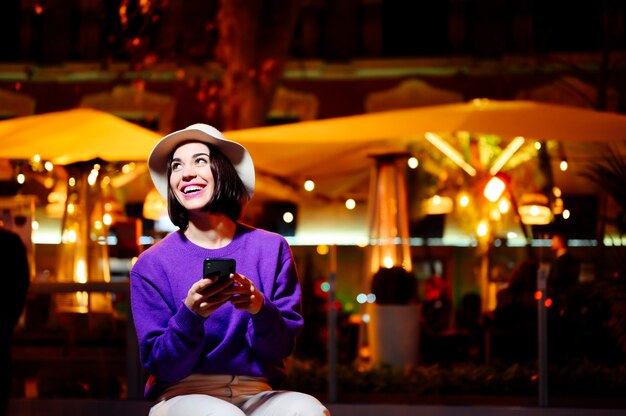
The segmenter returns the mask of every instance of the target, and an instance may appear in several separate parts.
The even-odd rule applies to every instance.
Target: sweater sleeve
[[[172,299],[166,279],[158,279],[159,274],[164,273],[155,266],[140,259],[131,272],[131,299],[132,311],[137,333],[142,364],[151,375],[164,382],[175,382],[191,374],[192,369],[201,357],[204,333],[204,319],[187,308],[181,299]]]
[[[279,361],[290,355],[294,350],[296,339],[303,326],[303,320],[301,310],[301,290],[293,257],[288,245],[283,240],[280,251],[278,264],[276,268],[274,280],[272,285],[265,285],[264,289],[273,288],[269,293],[264,293],[264,303],[260,311],[256,314],[251,316],[247,337],[249,343],[254,352],[263,358],[272,361]]]

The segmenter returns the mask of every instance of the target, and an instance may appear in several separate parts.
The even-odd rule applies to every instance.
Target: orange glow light
[[[541,300],[543,296],[542,297],[542,292],[540,291],[536,291],[534,295],[535,300],[537,301]]]
[[[496,202],[501,196],[506,188],[506,184],[499,177],[493,176],[488,182],[484,190],[484,195],[488,200],[492,202]]]

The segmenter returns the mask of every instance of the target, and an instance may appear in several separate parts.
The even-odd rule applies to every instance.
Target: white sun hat
[[[252,197],[255,187],[255,173],[253,161],[248,151],[240,144],[226,139],[222,133],[210,125],[198,123],[181,130],[176,131],[165,136],[154,146],[148,158],[148,165],[153,183],[160,194],[167,200],[168,196],[168,184],[169,180],[167,176],[168,160],[175,148],[183,142],[195,140],[213,145],[225,155],[233,165],[247,190],[248,195]]]

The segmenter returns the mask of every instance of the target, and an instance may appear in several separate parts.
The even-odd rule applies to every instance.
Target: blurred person
[[[547,280],[547,296],[553,300],[553,310],[559,315],[564,315],[566,306],[566,298],[570,290],[579,283],[580,265],[579,260],[568,250],[568,238],[563,234],[557,233],[552,236],[551,243],[551,250],[555,253],[555,257],[551,264]]]
[[[507,286],[497,292],[497,303],[492,315],[492,320],[489,325],[491,358],[497,358],[505,361],[526,362],[536,359],[537,319],[537,302],[534,298],[537,286],[537,276],[539,268],[539,261],[532,258],[523,261],[516,266],[510,274]]]
[[[556,255],[551,263],[547,278],[546,294],[552,301],[552,305],[547,309],[549,349],[550,357],[552,361],[563,359],[571,354],[575,340],[581,336],[581,327],[579,312],[573,310],[574,304],[573,299],[575,288],[579,286],[580,262],[569,250],[567,237],[560,233],[555,233],[551,239],[551,249]]]
[[[511,273],[506,287],[497,292],[497,298],[496,311],[501,311],[504,309],[512,307],[527,311],[536,309],[536,301],[534,297],[537,289],[537,275],[539,268],[539,262],[534,259],[527,259],[518,264]]]
[[[251,415],[295,415],[318,416],[331,414],[316,398],[299,392],[277,390],[286,377],[285,359],[292,353],[303,324],[301,309],[301,290],[291,249],[282,236],[241,223],[242,211],[254,192],[255,178],[253,162],[247,150],[239,144],[228,140],[216,128],[203,124],[196,124],[165,136],[154,147],[148,159],[151,177],[157,189],[167,200],[170,219],[179,228],[141,254],[131,271],[131,302],[142,362],[149,375],[145,391],[146,398],[157,402],[150,410],[150,416]],[[207,258],[231,258],[236,260],[236,269],[225,281],[203,277],[203,261]]]
[[[422,304],[422,322],[424,335],[436,335],[450,328],[452,313],[452,300],[450,287],[447,282],[440,275],[434,275],[425,280],[424,285],[424,298]]]
[[[21,315],[25,304],[27,291],[30,284],[30,272],[26,248],[18,234],[8,229],[0,221],[0,261],[3,267],[4,281],[7,296],[2,304],[0,315],[0,415],[6,415],[11,387],[11,352],[13,333]]]

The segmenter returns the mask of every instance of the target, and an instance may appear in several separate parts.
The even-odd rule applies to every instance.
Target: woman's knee
[[[240,409],[227,401],[207,395],[199,394],[192,394],[190,395],[183,395],[174,397],[166,401],[161,402],[152,407],[148,416],[246,416]]]
[[[294,407],[290,408],[293,410],[292,416],[330,416],[330,413],[326,407],[316,398],[307,394],[296,392],[291,392],[294,396],[295,394],[294,403],[297,402]]]
[[[304,393],[289,391],[271,391],[257,396],[246,403],[242,408],[248,416],[267,416],[279,414],[283,416],[330,416],[328,409],[316,398]]]

